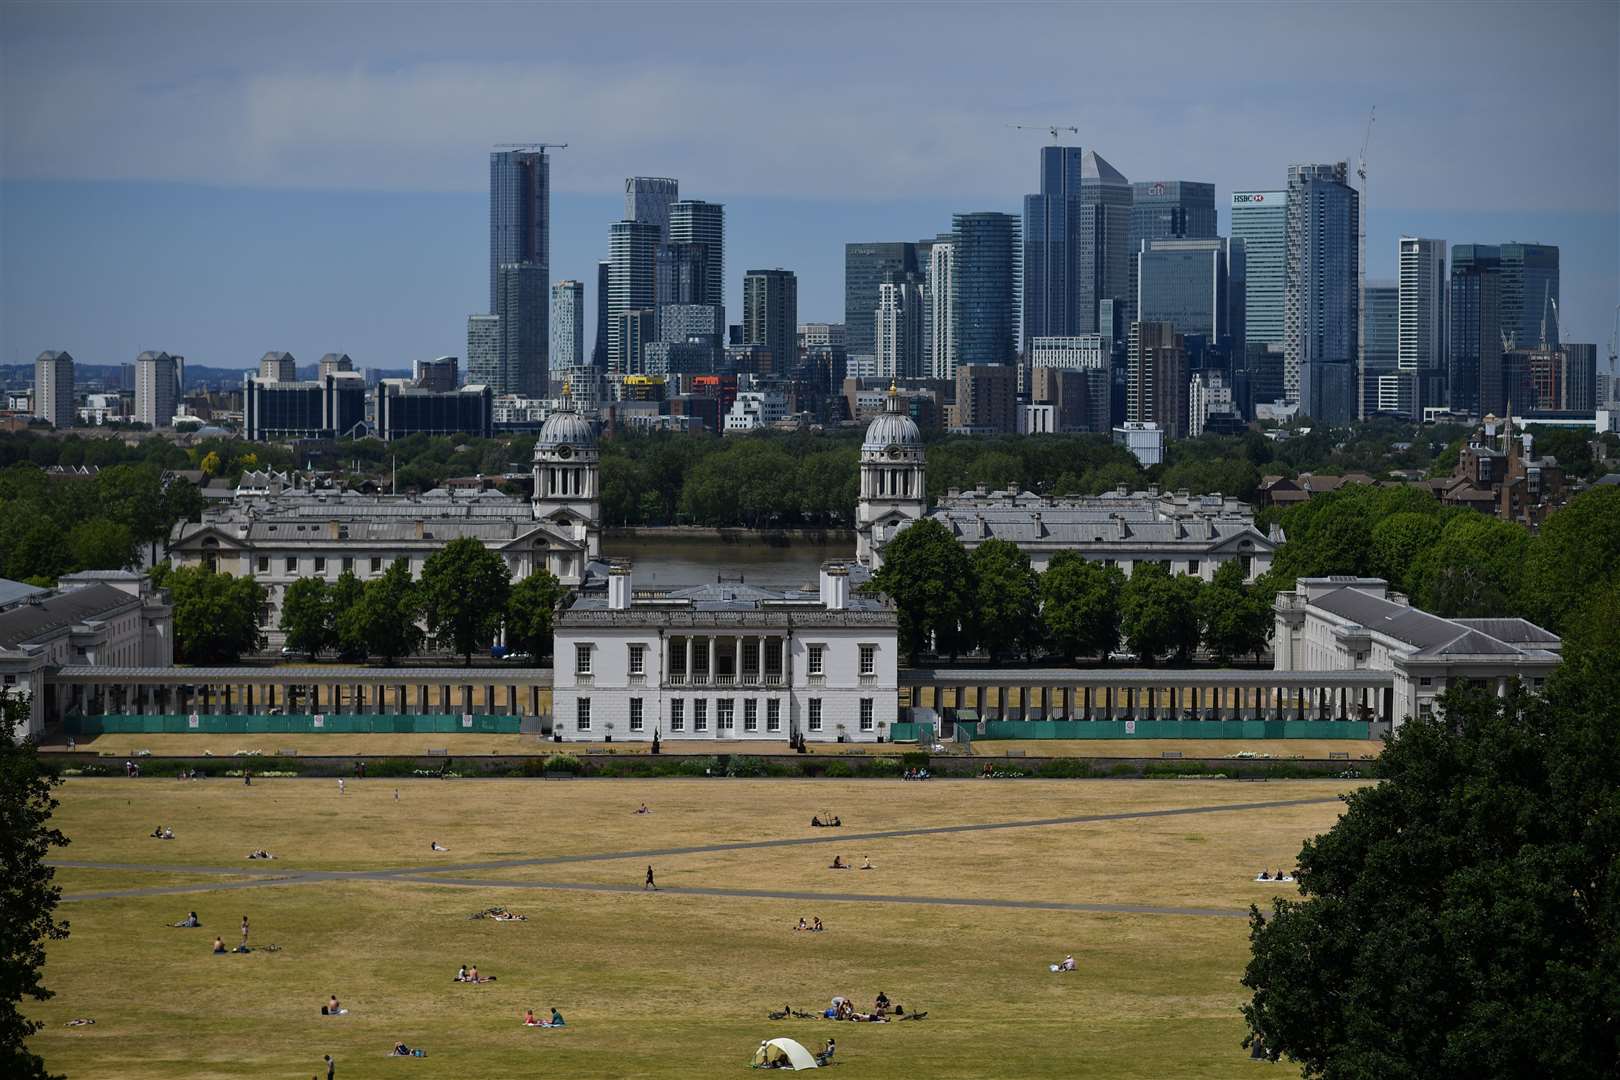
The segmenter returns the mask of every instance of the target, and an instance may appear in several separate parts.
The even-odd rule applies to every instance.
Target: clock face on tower
[[[557,448],[556,452],[559,457],[565,460],[571,458],[573,451],[571,447],[567,445],[562,445]]]
[[[891,444],[886,448],[884,452],[886,456],[892,459],[898,458],[900,455],[900,448],[896,444]]]

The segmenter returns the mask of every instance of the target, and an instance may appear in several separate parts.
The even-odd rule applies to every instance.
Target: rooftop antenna
[[[1048,131],[1055,145],[1059,142],[1060,132],[1067,132],[1078,135],[1080,130],[1076,126],[1052,125],[1039,125],[1009,124],[1008,127],[1023,131]]]
[[[494,144],[494,148],[500,150],[537,150],[541,152],[555,148],[567,148],[569,144],[563,143],[533,142],[507,142]]]
[[[1368,176],[1366,155],[1377,106],[1373,106],[1369,111],[1357,167],[1357,173],[1361,188],[1358,224],[1358,366],[1357,378],[1358,412],[1359,421],[1364,423],[1367,418],[1366,409],[1366,226],[1368,207]]]

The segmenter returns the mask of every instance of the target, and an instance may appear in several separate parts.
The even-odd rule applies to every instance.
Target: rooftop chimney
[[[614,565],[608,571],[608,606],[610,610],[629,610],[631,603],[631,568],[627,565]]]
[[[829,562],[822,565],[820,576],[820,601],[827,610],[841,611],[847,609],[849,592],[848,571],[844,564],[836,562]]]

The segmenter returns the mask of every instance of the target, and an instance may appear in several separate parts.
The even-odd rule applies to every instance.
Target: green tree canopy
[[[1110,652],[1117,647],[1120,635],[1120,596],[1126,579],[1118,567],[1089,561],[1074,550],[1056,554],[1039,578],[1042,603],[1041,615],[1047,639],[1055,650],[1067,659],[1095,655],[1106,661]]]
[[[490,646],[505,616],[510,590],[510,570],[505,560],[472,537],[459,537],[444,546],[425,561],[419,585],[423,617],[436,645],[458,654],[470,665],[472,653]]]
[[[358,602],[338,614],[337,631],[340,640],[364,649],[364,653],[378,658],[388,666],[419,651],[424,641],[424,632],[418,623],[421,607],[417,583],[412,579],[408,559],[395,559],[384,574],[365,582]]]
[[[297,580],[287,587],[283,597],[278,627],[284,634],[287,647],[306,654],[312,661],[324,650],[334,644],[335,632],[327,582],[323,578],[305,577]]]
[[[1572,499],[1567,505],[1547,517],[1528,549],[1520,583],[1519,606],[1522,615],[1557,633],[1595,585],[1620,573],[1620,487],[1594,487]]]
[[[1262,653],[1269,641],[1274,625],[1273,615],[1266,591],[1245,584],[1242,564],[1234,559],[1219,564],[1210,582],[1198,595],[1196,607],[1203,643],[1218,664],[1227,665],[1237,656]]]
[[[54,870],[46,861],[52,848],[66,846],[69,840],[49,822],[58,804],[51,791],[60,781],[53,768],[42,762],[33,743],[23,738],[29,712],[28,700],[0,687],[0,833],[0,958],[0,1074],[20,1080],[45,1080],[49,1075],[41,1058],[29,1051],[25,1040],[43,1025],[25,1015],[20,1006],[24,1000],[46,1001],[55,994],[44,986],[41,975],[45,960],[45,943],[68,937],[68,922],[54,918],[62,890],[53,884]]]
[[[1198,647],[1199,633],[1197,606],[1202,581],[1187,575],[1172,576],[1161,563],[1136,563],[1120,594],[1121,628],[1127,644],[1143,663],[1150,665],[1160,656],[1173,652],[1185,660]]]
[[[167,567],[161,565],[152,572],[154,583],[168,591],[173,611],[175,651],[177,660],[194,664],[235,661],[244,653],[259,650],[264,642],[258,619],[267,599],[263,587],[251,578],[213,572],[204,567]]]
[[[1419,557],[1439,540],[1444,525],[1437,514],[1407,511],[1393,514],[1378,521],[1370,531],[1370,549],[1367,569],[1372,575],[1383,578],[1395,588],[1410,593],[1413,589],[1411,573]]]
[[[964,632],[971,624],[970,598],[975,594],[970,557],[946,527],[934,519],[924,518],[903,530],[883,547],[883,564],[873,576],[871,585],[893,601],[898,609],[900,637],[912,661],[932,639],[937,650],[955,655],[965,645]]]
[[[1511,614],[1512,600],[1517,594],[1530,537],[1525,529],[1516,524],[1474,512],[1453,517],[1444,527],[1438,540],[1427,548],[1414,563],[1410,578],[1417,605],[1443,617],[1485,617]]]
[[[76,524],[68,533],[67,546],[71,560],[80,569],[121,570],[134,565],[139,556],[137,541],[128,526],[105,518],[93,518]]]
[[[1028,558],[1016,544],[993,537],[979,544],[971,554],[973,591],[972,612],[975,638],[988,653],[992,662],[996,662],[1008,651],[1026,652],[1038,643],[1040,636],[1039,611],[1040,584]]]
[[[1297,1061],[1307,1078],[1389,1078],[1393,1080],[1511,1080],[1532,1075],[1590,1080],[1613,1075],[1620,1038],[1620,689],[1614,661],[1620,592],[1611,588],[1602,608],[1589,606],[1574,623],[1597,639],[1567,639],[1568,660],[1551,682],[1545,701],[1516,690],[1501,700],[1488,690],[1454,689],[1445,694],[1441,716],[1407,720],[1372,767],[1379,782],[1346,796],[1347,810],[1330,831],[1304,844],[1296,874],[1303,899],[1276,901],[1269,916],[1251,909],[1251,957],[1243,982],[1253,995],[1242,1011],[1268,1052]]]
[[[506,643],[509,651],[527,653],[537,659],[551,655],[552,649],[552,632],[555,608],[566,591],[557,578],[545,569],[540,569],[512,586],[506,609]]]
[[[364,585],[352,569],[345,569],[326,591],[326,624],[327,640],[330,646],[335,648],[340,658],[349,661],[362,661],[370,654],[370,648],[365,638],[344,633],[345,627],[352,630],[353,626],[344,622],[344,614],[361,603],[364,592]]]

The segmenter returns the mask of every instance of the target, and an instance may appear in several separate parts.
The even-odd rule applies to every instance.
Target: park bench
[[[1161,754],[1161,759],[1181,759],[1183,755],[1180,751],[1163,751]]]
[[[1329,760],[1348,760],[1350,756],[1348,751],[1341,751],[1339,752],[1329,752]]]
[[[1241,782],[1267,782],[1269,778],[1261,776],[1240,776],[1236,778]]]
[[[448,748],[428,748],[425,752],[426,756],[441,757],[448,757]]]
[[[288,757],[295,757],[299,754],[296,748],[282,748],[277,750],[277,756]]]

